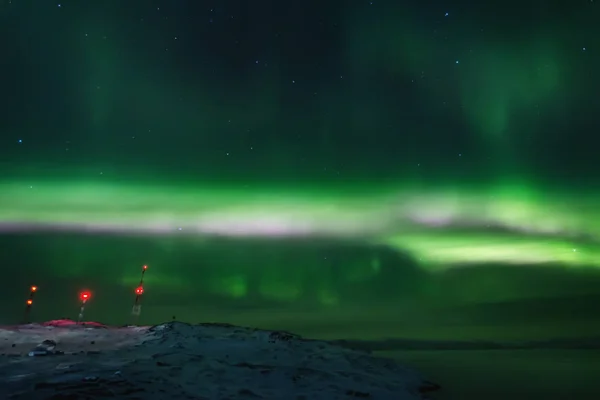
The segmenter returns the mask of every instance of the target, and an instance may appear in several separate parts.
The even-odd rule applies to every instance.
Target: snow
[[[128,399],[227,399],[324,400],[364,398],[373,399],[424,399],[428,391],[437,389],[436,385],[428,382],[416,372],[398,365],[394,361],[373,357],[367,353],[327,342],[307,339],[286,332],[261,330],[220,324],[203,324],[195,325],[173,322],[150,327],[110,327],[100,324],[79,325],[66,319],[41,324],[0,328],[0,398],[24,399],[79,398],[97,399],[105,397]]]

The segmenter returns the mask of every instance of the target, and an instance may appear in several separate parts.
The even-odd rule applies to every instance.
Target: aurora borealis
[[[172,317],[281,327],[316,336],[376,337],[413,336],[450,337],[578,336],[596,334],[600,328],[600,170],[597,110],[600,28],[598,3],[576,1],[569,6],[459,3],[429,4],[366,1],[315,3],[218,1],[214,2],[101,1],[36,2],[0,1],[3,107],[0,122],[0,241],[4,273],[13,283],[3,283],[2,311],[7,321],[18,316],[18,305],[33,279],[54,301],[36,304],[37,315],[50,318],[77,311],[69,304],[80,286],[96,292],[89,318],[126,322],[140,265],[149,264],[143,316],[153,321]]]
[[[572,268],[596,268],[600,247],[597,242],[600,211],[595,206],[597,199],[576,202],[580,212],[574,215],[568,205],[574,199],[555,196],[549,199],[514,188],[476,191],[415,191],[364,186],[364,194],[343,195],[331,190],[316,191],[285,189],[232,189],[207,186],[199,190],[196,185],[175,187],[92,183],[31,183],[28,187],[21,183],[3,186],[1,191],[14,201],[2,204],[4,233],[42,230],[55,231],[101,233],[120,235],[147,235],[194,237],[201,241],[209,237],[277,239],[316,238],[353,241],[365,245],[386,245],[424,261],[422,266],[433,270],[472,263],[497,262],[511,264],[559,263]]]

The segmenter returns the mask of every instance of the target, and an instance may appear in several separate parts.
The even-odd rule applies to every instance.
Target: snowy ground
[[[149,327],[132,327],[116,328],[97,325],[80,326],[68,321],[53,321],[44,325],[28,325],[0,328],[0,399],[93,399],[108,398],[131,399],[264,399],[287,400],[384,399],[422,399],[438,386],[425,380],[417,373],[391,361],[322,341],[307,340],[288,333],[213,324],[190,325],[176,322]]]

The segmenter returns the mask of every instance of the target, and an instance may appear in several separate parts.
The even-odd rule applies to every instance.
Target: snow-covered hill
[[[438,386],[424,380],[419,374],[388,360],[373,357],[365,353],[322,341],[308,340],[286,332],[269,331],[218,324],[191,325],[177,322],[166,323],[152,327],[135,327],[113,328],[100,325],[79,326],[67,321],[54,321],[43,325],[31,325],[0,328],[0,398],[28,399],[95,399],[106,398],[155,400],[164,399],[273,399],[277,400],[392,399],[422,399]]]

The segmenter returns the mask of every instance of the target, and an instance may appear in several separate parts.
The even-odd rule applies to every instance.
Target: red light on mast
[[[147,265],[144,265],[143,268],[143,270],[147,270],[148,266],[147,268]]]
[[[28,299],[26,302],[27,305],[30,306],[32,305],[33,301],[32,299]]]
[[[31,286],[31,292],[36,292],[38,288],[36,287],[38,286]]]
[[[90,299],[91,297],[91,293],[89,291],[85,291],[80,293],[80,300],[82,301],[86,301]]]
[[[138,296],[143,294],[144,290],[142,286],[140,286],[135,289],[135,294],[138,295]]]

